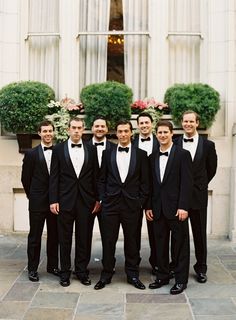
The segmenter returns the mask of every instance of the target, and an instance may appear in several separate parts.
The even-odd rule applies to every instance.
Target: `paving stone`
[[[196,315],[195,320],[235,320],[235,315],[228,316],[224,315],[216,316],[217,315],[212,316],[206,315],[208,316],[197,316]]]
[[[25,282],[19,283],[15,283],[4,298],[4,301],[31,301],[32,298],[35,294],[39,287],[40,283],[38,282],[33,283],[33,282],[28,281],[28,283],[23,283]]]
[[[126,320],[126,318],[125,317],[120,315],[118,316],[114,316],[113,314],[111,318],[111,315],[81,315],[80,314],[75,316],[74,320]]]
[[[79,301],[80,304],[84,303],[87,304],[88,302],[92,302],[94,304],[99,304],[97,303],[106,304],[115,304],[124,303],[125,301],[125,295],[121,293],[104,291],[105,290],[99,291],[93,291],[95,292],[81,293]]]
[[[77,301],[78,303],[79,294],[73,293],[68,293],[56,292],[58,293],[52,292],[37,292],[32,301],[31,307],[36,307],[57,308],[70,308],[72,309],[76,307]]]
[[[26,320],[55,320],[53,319],[60,320],[72,320],[74,311],[71,309],[59,309],[39,308],[29,308],[25,315],[23,319]]]
[[[231,285],[225,284],[209,284],[208,282],[208,285],[202,284],[197,284],[193,286],[189,286],[188,289],[188,297],[191,298],[206,298],[206,299],[210,298],[214,299],[215,297],[216,299],[223,298],[236,297],[236,283]]]
[[[26,312],[29,305],[29,302],[18,302],[2,301],[4,302],[0,302],[0,319],[21,319],[23,314]]]
[[[127,303],[186,303],[186,298],[184,294],[175,295],[167,294],[126,294],[126,297]]]
[[[102,316],[103,315],[113,317],[113,316],[116,317],[123,316],[124,314],[124,308],[123,304],[95,304],[89,303],[85,304],[85,303],[80,304],[79,302],[76,313],[78,315],[89,315],[87,316],[94,315]]]
[[[193,313],[195,315],[210,315],[208,316],[219,315],[225,316],[234,315],[236,319],[236,306],[231,299],[189,299],[190,303],[192,307]]]
[[[186,304],[152,304],[152,305],[140,303],[141,304],[129,304],[129,302],[126,306],[125,317],[126,320],[151,320],[155,319],[162,320],[180,320],[178,319],[185,320],[189,320],[193,319],[191,313],[189,306]]]

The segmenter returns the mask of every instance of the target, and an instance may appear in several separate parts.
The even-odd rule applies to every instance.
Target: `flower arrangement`
[[[68,137],[67,131],[69,119],[73,116],[79,115],[84,113],[84,108],[82,104],[83,103],[76,104],[76,103],[73,99],[69,98],[66,95],[66,97],[61,100],[62,101],[57,101],[51,100],[48,105],[49,111],[50,109],[50,114],[45,117],[48,120],[52,121],[55,127],[55,138],[57,142],[61,142],[66,140]]]
[[[132,113],[139,113],[144,111],[148,111],[148,109],[152,109],[155,111],[161,111],[168,108],[168,105],[164,103],[158,101],[153,98],[145,98],[142,100],[137,100],[131,105],[131,109]]]

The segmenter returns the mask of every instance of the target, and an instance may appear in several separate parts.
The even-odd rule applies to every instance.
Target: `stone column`
[[[232,158],[231,175],[231,179],[230,198],[230,223],[229,227],[230,235],[229,233],[230,239],[234,242],[236,242],[236,122],[235,124],[234,122],[232,136],[233,134],[232,147]]]

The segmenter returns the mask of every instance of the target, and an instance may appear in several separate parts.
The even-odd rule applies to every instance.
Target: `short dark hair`
[[[83,126],[84,127],[85,127],[84,120],[81,118],[77,116],[73,116],[75,117],[71,117],[68,123],[68,129],[71,125],[72,120],[73,121],[82,122]]]
[[[139,123],[139,118],[142,117],[148,117],[151,121],[153,124],[153,119],[150,113],[146,112],[142,112],[138,115],[137,119],[137,123]]]
[[[161,125],[162,126],[168,127],[171,133],[173,132],[173,124],[168,120],[161,120],[157,122],[156,127],[156,133],[158,129]]]
[[[192,110],[186,110],[182,115],[182,121],[184,116],[185,115],[190,114],[194,114],[196,118],[196,121],[199,122],[200,120],[200,115],[194,111]]]
[[[128,124],[132,133],[133,129],[133,127],[131,121],[126,119],[120,119],[116,124],[115,129],[116,131],[119,125],[124,125]]]
[[[42,127],[45,126],[52,126],[54,132],[55,128],[54,125],[51,121],[44,119],[46,120],[41,121],[38,125],[37,132],[41,132]]]
[[[98,116],[95,117],[93,121],[93,124],[91,125],[94,125],[94,122],[97,120],[104,120],[106,124],[107,128],[108,127],[108,123],[106,118],[103,116],[98,115]]]

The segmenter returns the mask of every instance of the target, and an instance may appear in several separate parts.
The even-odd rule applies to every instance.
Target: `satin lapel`
[[[130,162],[127,176],[125,181],[127,181],[129,178],[130,177],[134,174],[136,166],[137,158],[137,151],[135,147],[136,146],[131,146],[131,151]]]
[[[113,148],[111,152],[111,167],[114,174],[118,181],[121,183],[121,180],[117,164],[116,157],[117,151],[117,147],[115,148]]]
[[[152,152],[154,152],[158,150],[159,144],[157,139],[155,135],[153,133],[153,143]]]
[[[81,178],[82,177],[84,172],[85,172],[85,169],[88,163],[88,159],[89,157],[88,153],[88,149],[86,145],[83,143],[84,151],[84,162],[82,167],[78,178]]]
[[[176,147],[174,144],[171,149],[170,155],[169,155],[165,171],[164,176],[162,182],[163,184],[167,178],[168,175],[172,166],[173,160],[174,159],[174,155]]]
[[[199,135],[198,143],[195,155],[193,161],[193,166],[194,164],[194,163],[198,161],[198,160],[202,158],[203,150],[203,138],[200,136]]]
[[[39,160],[43,170],[49,175],[48,169],[47,166],[46,159],[45,159],[43,150],[41,145],[39,145],[38,148],[38,154]]]
[[[158,150],[155,155],[154,162],[155,172],[158,183],[161,184],[160,172],[159,159],[160,155],[159,157],[159,150]]]
[[[65,141],[64,144],[64,154],[66,162],[68,166],[72,173],[73,174],[77,177],[70,157],[68,146],[68,141]]]

